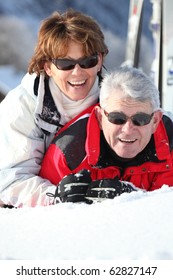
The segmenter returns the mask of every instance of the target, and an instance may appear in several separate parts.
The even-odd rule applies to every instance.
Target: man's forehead
[[[152,110],[152,107],[149,101],[143,102],[140,101],[133,98],[123,98],[115,96],[111,96],[106,100],[104,108],[107,110],[111,111],[123,109],[125,110],[132,109],[137,109],[138,112],[140,108],[141,110],[142,111],[146,109]]]

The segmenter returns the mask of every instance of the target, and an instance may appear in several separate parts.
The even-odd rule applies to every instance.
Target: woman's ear
[[[49,62],[45,62],[44,67],[44,69],[47,75],[51,77],[52,75],[52,71],[50,65],[50,63]]]
[[[102,129],[102,115],[101,108],[98,106],[96,106],[95,109],[96,118],[97,118],[99,125],[100,129]]]
[[[102,54],[98,54],[98,72],[101,70],[103,62],[103,58]]]

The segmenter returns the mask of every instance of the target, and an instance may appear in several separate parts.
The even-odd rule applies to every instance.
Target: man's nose
[[[134,125],[131,119],[129,118],[126,122],[126,123],[122,125],[122,130],[124,131],[128,131],[133,129],[134,127]]]

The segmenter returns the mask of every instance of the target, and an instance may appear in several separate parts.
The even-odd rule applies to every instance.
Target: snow
[[[45,207],[40,207],[31,208],[27,207],[15,209],[0,208],[0,259],[3,260],[111,260],[173,260],[173,254],[173,187],[169,187],[165,185],[161,189],[151,192],[145,192],[141,191],[129,193],[125,193],[114,199],[88,205],[84,203],[77,204],[73,203],[62,203]]]

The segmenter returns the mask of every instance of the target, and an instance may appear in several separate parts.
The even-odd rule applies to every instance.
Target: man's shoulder
[[[95,106],[92,106],[80,114],[63,127],[60,132],[56,135],[51,144],[55,144],[59,151],[60,149],[62,154],[63,153],[70,168],[71,169],[75,169],[82,161],[86,154],[86,152],[85,147],[88,135],[91,132],[91,124],[90,127],[90,132],[88,130],[88,121],[90,117],[94,112],[93,110]]]
[[[72,126],[72,127],[79,126],[76,124],[81,123],[85,123],[85,121],[89,119],[90,115],[93,114],[93,109],[94,109],[96,105],[93,105],[89,107],[83,111],[67,123],[57,132],[56,136],[57,136],[67,130]]]

